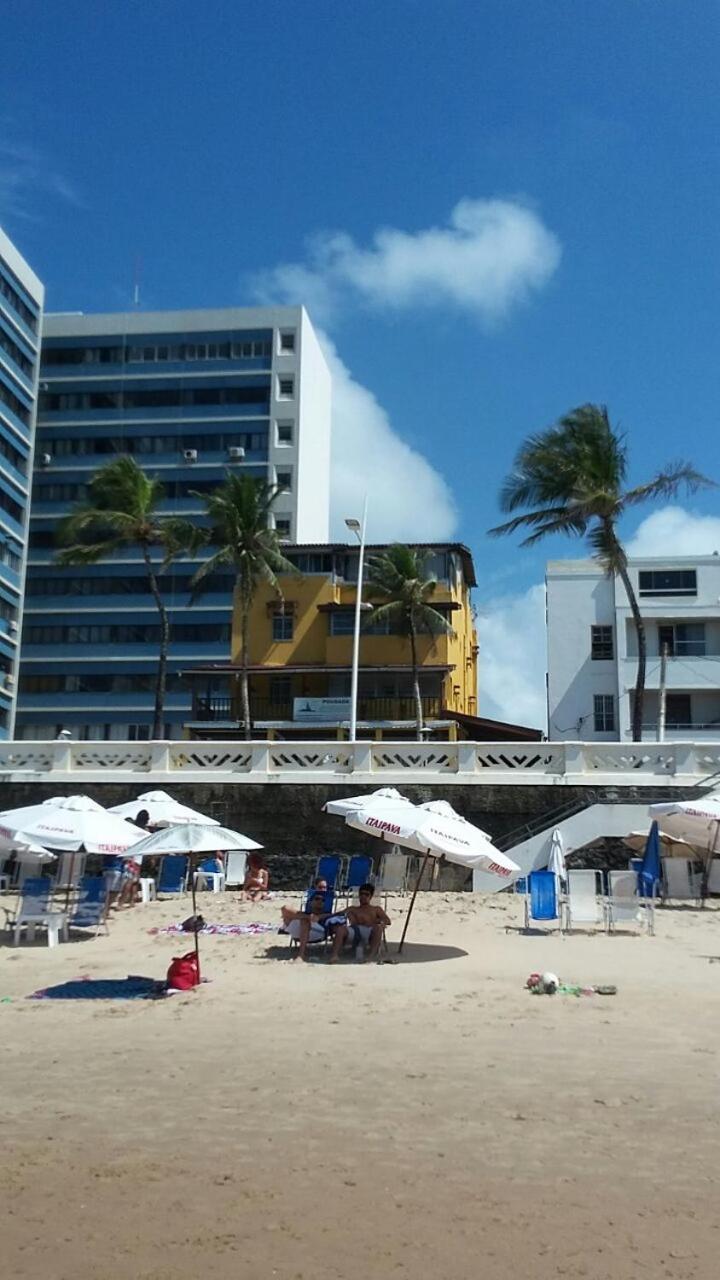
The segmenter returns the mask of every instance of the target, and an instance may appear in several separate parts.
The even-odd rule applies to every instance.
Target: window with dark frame
[[[615,732],[615,700],[613,695],[600,694],[602,695],[594,695],[593,702],[594,728],[595,733]]]
[[[294,352],[295,348],[295,332],[286,332],[280,333],[280,351],[288,353]]]
[[[294,395],[294,377],[279,377],[279,396],[283,398],[292,398]]]
[[[692,714],[691,695],[684,693],[667,693],[666,698],[666,728],[675,730],[692,728]]]
[[[613,630],[612,626],[604,625],[591,625],[591,660],[614,660]]]
[[[658,624],[658,652],[661,656],[665,649],[669,657],[696,656],[706,656],[706,639],[704,623],[677,623],[673,624]]]
[[[638,575],[639,587],[639,593],[641,597],[663,596],[697,596],[697,574],[695,569],[667,570],[641,570]]]
[[[278,610],[273,614],[272,621],[272,637],[274,642],[285,642],[292,641],[294,632],[294,618],[292,613]]]

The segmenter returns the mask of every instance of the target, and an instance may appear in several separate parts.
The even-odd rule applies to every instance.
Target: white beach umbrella
[[[702,900],[704,905],[713,857],[720,852],[720,798],[715,793],[695,800],[673,802],[651,805],[648,811],[651,817],[657,821],[660,832],[686,841],[704,854],[704,869],[702,887]]]
[[[712,850],[716,845],[720,820],[720,797],[712,794],[702,798],[651,805],[648,811],[651,817],[657,821],[660,831],[683,840],[699,849]]]
[[[405,804],[411,804],[394,788],[387,787],[379,789],[371,793],[328,801],[323,807],[324,812],[343,817],[352,812],[368,807],[386,804],[394,805],[398,803]]]
[[[142,838],[142,832],[116,815],[109,813],[89,797],[81,796],[54,797],[36,805],[0,812],[0,837],[29,846],[37,846],[67,852],[81,851],[108,856],[123,854]]]
[[[213,826],[187,823],[162,829],[144,838],[133,852],[133,856],[158,856],[170,854],[185,854],[189,856],[238,850],[256,850],[262,848],[261,844],[239,833],[218,825]],[[198,932],[196,927],[194,931],[195,949],[199,979],[200,967]],[[194,918],[196,915],[196,894],[195,877],[191,875],[191,887]]]
[[[696,846],[666,832],[659,831],[658,835],[661,847],[661,856],[666,857],[681,857],[690,858],[697,857],[699,852]],[[634,852],[644,853],[648,838],[648,832],[630,832],[623,840],[623,844]]]
[[[261,844],[242,834],[218,825],[211,826],[204,824],[187,823],[178,826],[168,827],[146,836],[141,836],[141,841],[133,851],[133,856],[159,856],[167,854],[200,854],[241,850],[254,850],[262,848]]]
[[[151,791],[139,795],[136,800],[109,807],[108,812],[127,819],[135,819],[143,809],[148,813],[148,828],[157,829],[190,823],[201,824],[207,826],[220,826],[218,821],[186,806],[164,791]]]
[[[547,866],[547,870],[552,871],[559,879],[564,879],[566,875],[566,868],[564,842],[562,834],[557,827],[552,831],[550,851]]]
[[[441,857],[470,869],[482,870],[497,878],[497,889],[503,887],[521,868],[494,847],[486,834],[462,817],[446,801],[434,801],[416,807],[409,800],[381,797],[375,802],[347,812],[345,818],[347,825],[392,843],[425,854],[411,900],[398,950],[402,950],[409,922],[425,866],[430,856]]]

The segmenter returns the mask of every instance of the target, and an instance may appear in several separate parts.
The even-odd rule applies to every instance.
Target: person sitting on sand
[[[262,900],[267,897],[269,882],[269,876],[260,854],[253,852],[248,856],[248,864],[241,895],[245,900],[256,902]]]
[[[332,951],[328,962],[336,963],[350,933],[355,945],[367,948],[364,961],[371,961],[377,958],[382,940],[384,929],[392,923],[382,908],[372,903],[374,887],[371,883],[361,885],[358,891],[359,905],[347,908],[347,924],[341,924],[335,929]]]

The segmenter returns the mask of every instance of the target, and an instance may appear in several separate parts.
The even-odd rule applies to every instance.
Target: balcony
[[[367,697],[360,695],[358,701],[358,719],[364,721],[403,721],[414,722],[416,717],[415,699],[410,697]],[[239,723],[240,703],[238,699],[225,695],[212,695],[208,697],[196,696],[193,701],[193,722],[210,722]],[[251,695],[250,702],[251,720],[255,721],[280,721],[293,722],[293,706],[292,699],[281,701]],[[442,700],[440,696],[421,696],[423,720],[441,719],[442,709]]]

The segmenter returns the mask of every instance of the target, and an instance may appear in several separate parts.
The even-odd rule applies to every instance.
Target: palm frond
[[[716,482],[699,472],[688,463],[679,461],[667,467],[646,484],[634,487],[623,495],[623,506],[634,506],[654,498],[666,498],[675,497],[682,488],[691,493],[703,488],[716,487]]]

